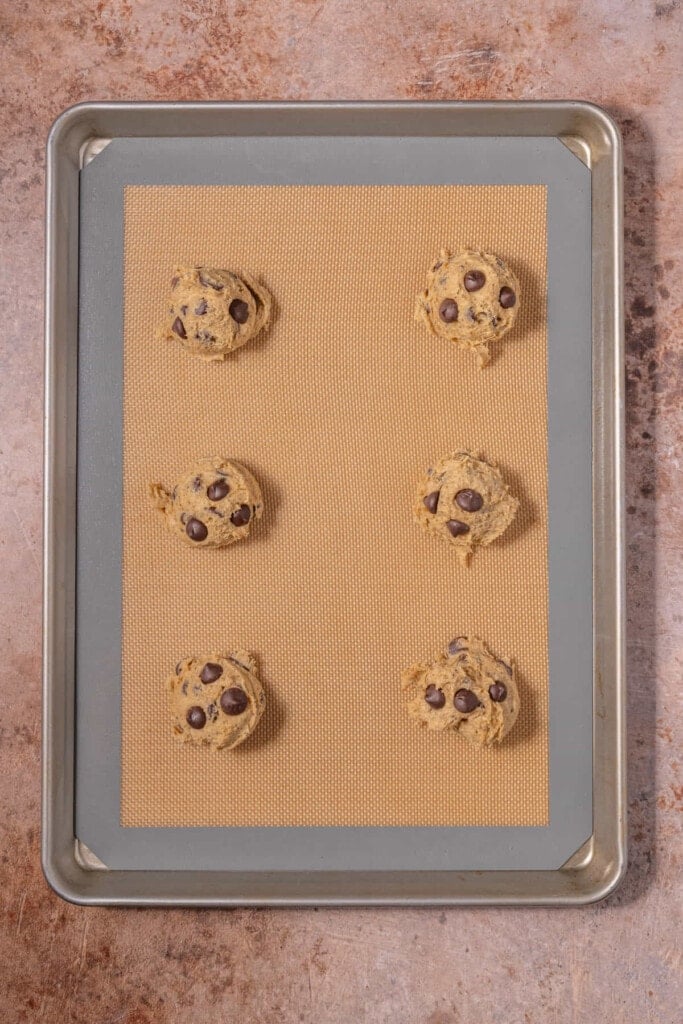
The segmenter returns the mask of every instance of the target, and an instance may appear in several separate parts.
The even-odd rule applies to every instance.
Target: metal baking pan
[[[83,904],[275,905],[280,904],[444,904],[577,905],[603,898],[617,885],[625,869],[623,482],[622,170],[619,131],[603,110],[580,101],[543,103],[85,104],[69,109],[56,120],[49,137],[47,191],[43,797],[42,864],[48,881],[62,897]],[[103,490],[102,474],[79,480],[79,468],[95,466],[98,439],[118,431],[116,360],[93,371],[89,339],[106,324],[113,353],[121,347],[121,196],[123,184],[318,183],[342,184],[547,183],[549,190],[548,239],[549,270],[550,718],[550,824],[542,828],[417,828],[121,829],[118,811],[119,735],[120,616],[113,587],[113,618],[102,628],[100,595],[82,569],[92,535],[92,500],[108,520],[112,536],[120,535],[120,494]],[[593,498],[563,514],[567,486],[591,494]],[[97,432],[84,430],[89,410],[108,393]],[[96,670],[79,689],[85,665]],[[194,139],[192,160],[180,140]],[[592,534],[593,546],[570,543]],[[93,301],[95,280],[101,285],[101,301]],[[113,229],[97,242],[96,229]],[[566,295],[584,300],[568,307]]]

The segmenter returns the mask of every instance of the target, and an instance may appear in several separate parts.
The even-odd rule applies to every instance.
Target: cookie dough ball
[[[430,730],[456,732],[471,743],[481,747],[500,742],[510,732],[518,717],[520,702],[513,663],[508,659],[503,660],[495,657],[481,640],[475,637],[461,636],[450,642],[446,651],[438,655],[433,661],[414,664],[402,673],[402,690],[409,715],[420,725]]]
[[[489,343],[500,339],[512,328],[518,312],[520,297],[519,285],[515,276],[502,260],[494,255],[473,250],[464,250],[453,254],[444,248],[428,273],[426,289],[418,296],[415,316],[418,321],[424,323],[431,334],[441,337],[476,353],[483,368],[490,360]]]
[[[161,329],[162,339],[179,341],[185,349],[205,360],[223,360],[231,352],[244,345],[266,326],[270,318],[272,301],[266,288],[244,273],[240,276],[227,270],[198,267],[178,267],[173,271],[167,316]]]
[[[229,654],[212,654],[199,658],[187,658],[178,663],[174,674],[168,680],[173,733],[180,741],[209,746],[215,750],[232,749],[247,739],[259,722],[265,707],[265,696],[256,672],[254,657],[244,651],[237,651]]]
[[[170,530],[194,547],[223,547],[248,537],[254,520],[260,518],[263,509],[261,491],[255,478],[241,465],[220,457],[200,461],[169,490],[159,483],[149,484],[152,501],[163,515]]]
[[[472,553],[478,547],[484,547],[499,537],[515,518],[519,503],[510,493],[497,467],[488,463],[468,452],[463,451],[454,453],[440,460],[428,472],[420,486],[414,511],[414,518],[422,528],[449,543],[455,550],[463,564],[467,564]]]

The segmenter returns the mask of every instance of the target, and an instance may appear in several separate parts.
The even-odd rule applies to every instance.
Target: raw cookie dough
[[[502,660],[494,657],[481,640],[475,637],[461,636],[452,641],[445,652],[438,655],[432,662],[416,663],[402,673],[402,689],[409,715],[428,730],[456,732],[471,743],[480,746],[487,746],[499,742],[510,732],[518,716],[520,704],[513,663],[508,659]]]
[[[473,250],[463,250],[454,254],[443,248],[428,274],[426,288],[417,298],[415,318],[426,325],[429,332],[476,353],[483,368],[490,360],[488,342],[500,340],[512,327],[518,312],[520,296],[519,285],[515,276],[502,260],[494,255]]]
[[[156,506],[164,516],[168,527],[186,542],[197,547],[222,547],[246,538],[249,534],[253,521],[261,517],[263,508],[260,488],[253,476],[242,465],[220,457],[215,457],[199,462],[168,491],[161,483],[150,484],[150,494]]]
[[[199,658],[187,658],[178,663],[174,674],[168,680],[173,733],[180,741],[209,746],[214,749],[233,748],[247,739],[256,726],[265,708],[265,696],[256,672],[254,657],[244,651],[236,651],[229,654],[212,654]]]
[[[272,299],[265,287],[244,273],[239,276],[227,270],[198,267],[178,267],[173,271],[168,312],[160,332],[162,339],[180,342],[184,348],[206,360],[224,360],[229,353],[245,344],[267,324],[270,318]]]
[[[519,503],[510,493],[497,467],[488,463],[466,451],[461,451],[442,458],[428,472],[420,486],[414,510],[414,518],[426,531],[439,537],[454,547],[462,563],[466,565],[475,548],[486,546],[499,537],[514,519]]]

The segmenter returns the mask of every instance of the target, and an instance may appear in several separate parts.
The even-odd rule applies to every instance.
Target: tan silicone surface
[[[541,186],[350,187],[127,187],[125,191],[124,487],[122,824],[127,825],[544,825],[548,820],[547,627],[546,190]],[[480,635],[495,653],[516,660],[522,706],[518,723],[500,748],[479,750],[451,735],[420,731],[406,715],[399,684],[402,668],[431,656],[455,635]],[[504,257],[519,278],[522,300],[516,327],[492,349],[492,363],[482,371],[470,354],[431,336],[412,319],[416,295],[424,286],[426,271],[443,247],[475,247]],[[172,268],[179,264],[201,264],[251,273],[266,284],[276,301],[272,327],[221,364],[202,363],[174,343],[156,341]],[[179,658],[238,646],[255,653],[268,702],[262,722],[244,746],[218,753],[176,743],[169,720],[165,682]],[[463,447],[497,463],[522,504],[506,534],[462,568],[453,550],[425,535],[411,519],[416,488],[430,461]],[[247,542],[224,549],[192,549],[171,535],[147,498],[149,481],[171,484],[197,460],[214,454],[234,458],[255,474],[263,489],[265,512]]]

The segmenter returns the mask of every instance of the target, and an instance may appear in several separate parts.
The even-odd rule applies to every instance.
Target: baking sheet
[[[569,666],[569,659],[553,660],[557,652],[570,654],[565,632],[553,631],[554,614],[559,610],[566,627],[568,620],[573,622],[585,636],[586,621],[590,622],[590,568],[586,577],[584,551],[578,542],[584,536],[587,523],[590,524],[590,473],[586,474],[585,452],[590,452],[589,445],[585,446],[586,437],[589,436],[589,415],[579,418],[579,411],[590,409],[589,373],[586,371],[586,362],[582,362],[583,374],[578,375],[572,367],[572,375],[553,379],[553,370],[563,372],[563,360],[568,359],[570,339],[572,343],[574,360],[580,360],[582,338],[585,338],[584,350],[589,351],[590,330],[581,331],[582,310],[585,310],[584,321],[588,315],[587,272],[562,260],[562,247],[572,242],[587,243],[589,224],[587,214],[583,218],[576,216],[583,196],[583,210],[588,211],[589,179],[584,167],[555,140],[524,140],[524,147],[520,147],[520,140],[478,140],[475,146],[471,141],[470,159],[466,161],[457,149],[448,153],[448,146],[456,140],[419,140],[425,144],[415,149],[411,158],[403,161],[402,170],[397,172],[396,153],[390,153],[399,140],[364,140],[363,155],[370,158],[369,164],[374,173],[370,173],[366,164],[360,174],[370,180],[379,169],[394,180],[407,172],[407,182],[413,183],[421,178],[414,176],[418,164],[428,181],[445,176],[447,181],[457,180],[464,172],[465,180],[472,180],[471,159],[479,157],[479,166],[473,171],[476,180],[489,180],[496,148],[500,157],[500,146],[506,147],[505,181],[513,182],[523,163],[519,159],[524,148],[527,156],[532,150],[537,158],[531,175],[527,169],[522,177],[551,182],[549,198],[550,280],[550,322],[551,326],[549,395],[557,398],[554,404],[551,400],[551,416],[550,416],[550,523],[551,523],[550,563],[551,563],[551,708],[555,703],[561,717],[557,723],[571,730],[575,743],[572,752],[561,740],[563,730],[557,729],[558,743],[553,746],[551,755],[551,824],[549,830],[537,831],[535,841],[528,833],[535,830],[504,828],[499,830],[458,829],[456,833],[450,829],[346,829],[347,838],[352,831],[356,837],[348,843],[338,843],[338,829],[316,830],[316,841],[307,844],[304,836],[310,836],[310,830],[265,830],[278,838],[275,851],[271,848],[266,857],[258,859],[261,865],[276,864],[284,866],[290,856],[295,856],[300,835],[299,855],[306,847],[314,864],[338,863],[337,857],[343,859],[349,845],[354,844],[357,862],[366,865],[381,863],[383,866],[410,863],[414,866],[512,865],[521,853],[520,866],[557,866],[559,850],[569,854],[590,831],[590,785],[586,785],[586,765],[590,774],[590,756],[572,762],[582,735],[589,739],[590,726],[584,727],[590,719],[590,706],[576,699],[583,685],[585,695],[590,689],[590,648],[573,651],[573,663]],[[94,809],[90,797],[94,794],[96,781],[102,782],[102,772],[92,775],[84,790],[79,786],[85,802],[78,800],[77,813],[80,807],[79,836],[94,836],[95,842],[89,842],[96,851],[105,853],[106,862],[111,864],[111,856],[129,866],[142,866],[134,854],[136,832],[137,838],[144,838],[142,849],[148,858],[154,842],[151,842],[150,829],[127,829],[127,838],[121,844],[121,836],[114,831],[107,810],[111,811],[110,795],[107,792],[118,788],[111,785],[112,776],[108,778],[108,785],[99,791],[106,798],[106,805],[101,802],[95,816],[88,813]],[[89,195],[99,201],[99,215],[102,214],[106,177],[109,188],[117,170],[117,160],[123,158],[123,164],[119,164],[119,184],[139,174],[143,163],[144,141],[113,143],[85,172],[94,171],[101,161],[99,182],[96,175],[91,175],[92,192],[84,191],[84,200]],[[358,154],[349,140],[335,140],[338,159],[334,159],[334,146],[325,148],[322,140],[314,140],[318,160],[310,161],[310,140],[296,148],[295,177],[305,177],[301,170],[305,167],[308,174],[312,166],[314,177],[339,176],[339,147],[345,149],[345,170],[362,166],[354,161]],[[79,536],[79,545],[83,542],[82,551],[96,560],[98,556],[121,555],[108,539],[103,546],[102,519],[98,520],[99,550],[89,546],[95,538],[89,535],[88,524],[94,520],[81,514],[94,497],[96,506],[103,498],[103,491],[92,495],[92,488],[97,492],[98,484],[102,484],[101,472],[87,461],[94,449],[88,440],[81,450],[85,462],[80,464],[95,470],[89,478],[88,494],[81,492],[79,522],[83,523],[84,529]],[[116,255],[116,245],[108,250],[106,261],[110,277],[102,276],[102,263],[99,264],[100,275],[89,283],[99,285],[100,310],[113,312],[112,322],[116,322],[116,300],[120,311],[121,291],[112,290],[112,285],[121,287],[116,268],[112,276],[111,256]],[[270,140],[246,140],[240,154],[249,166],[249,181],[260,175],[282,180],[282,160],[277,164],[256,158],[261,144]],[[260,829],[231,830],[229,833],[223,833],[223,843],[227,834],[230,839],[230,864],[239,863],[241,860],[253,864],[254,842],[259,837]],[[82,338],[85,339],[87,357],[88,338],[94,341],[93,326],[97,334],[97,322],[102,313],[95,310],[92,303],[94,293],[88,289],[90,259],[85,259],[82,266],[84,276]],[[79,692],[79,722],[93,726],[92,712],[108,698],[110,712],[113,687],[109,681],[106,695],[100,687],[89,688],[83,701]],[[198,858],[201,863],[217,864],[216,854],[219,848],[212,850],[211,830],[188,830],[186,834],[192,835],[195,849],[199,849]],[[94,205],[89,208],[86,200],[82,206],[84,237],[94,241],[92,229],[102,228],[102,221],[98,224],[98,211]],[[232,160],[232,173],[239,179],[244,172],[234,157],[239,150],[239,140],[231,140],[230,159],[213,165],[220,169],[217,176],[224,180],[231,175],[225,170]],[[92,758],[88,758],[88,748],[94,734],[93,729],[79,729],[79,751],[82,749],[84,757],[79,757],[79,766],[87,763],[96,768]],[[162,856],[163,863],[189,863],[183,851],[182,835],[186,830],[173,830],[174,837],[182,839],[172,852]],[[85,412],[96,393],[87,391],[88,376],[95,368],[95,361],[87,358],[83,364],[84,378],[81,379]],[[569,757],[570,774],[563,777],[567,780],[564,786],[553,786],[553,768],[561,766],[563,757]],[[109,434],[98,454],[105,455],[105,464],[116,470],[116,444],[109,441]],[[555,463],[556,484],[563,481],[570,490],[561,495],[559,490],[555,491],[555,505],[553,501],[553,453],[561,457]],[[86,667],[91,640],[79,640],[79,664]],[[164,145],[157,140],[154,146],[157,169],[169,166],[164,162]],[[398,858],[389,849],[398,830],[405,841]],[[92,615],[90,601],[78,606],[93,627],[97,620]],[[121,197],[115,189],[112,195],[113,213],[121,217]],[[180,159],[176,149],[175,170],[188,171],[188,161]],[[548,173],[554,157],[563,170],[559,177]],[[111,420],[105,419],[109,426],[116,421],[116,396],[114,396],[114,405],[109,400],[108,408],[113,413]],[[104,840],[104,846],[90,827],[94,824],[105,828],[100,837]],[[574,457],[566,440],[571,437],[574,452],[583,453],[583,461]],[[99,394],[105,406],[99,405],[99,416],[107,412],[107,397]],[[553,559],[562,570],[561,582],[558,576],[553,577]],[[137,147],[137,153],[131,162],[131,153],[125,154],[126,145]],[[210,178],[207,161],[203,161],[202,179]],[[117,480],[115,471],[104,486],[104,492]],[[102,443],[104,434],[93,423],[95,436]],[[571,811],[558,817],[554,812],[564,806]],[[576,732],[577,718],[583,720],[584,730]],[[158,830],[157,835],[165,835],[164,843],[168,843],[168,830]],[[586,498],[583,509],[576,496],[582,493]],[[203,140],[204,145],[219,144],[221,140]],[[560,682],[571,687],[571,700],[566,686],[554,689]],[[100,370],[105,369],[108,354],[99,363]],[[106,519],[109,513],[100,503],[99,510]],[[108,662],[115,678],[115,658]],[[115,306],[109,306],[105,300],[108,292]],[[98,740],[105,740],[105,747],[111,749],[111,744],[100,734]],[[556,349],[552,345],[552,330],[555,327]],[[109,237],[114,226],[114,238],[119,230],[110,222]],[[410,147],[403,147],[404,156],[410,157]],[[93,249],[84,249],[90,258],[96,254]],[[432,837],[428,849],[421,840]],[[101,593],[95,603],[102,610]],[[162,171],[162,180],[168,180],[168,171]],[[562,289],[552,287],[553,280],[562,285]],[[554,534],[553,523],[558,522],[559,532]],[[326,849],[324,839],[327,836],[332,842]],[[568,835],[575,846],[566,846]],[[490,843],[482,843],[483,835],[487,835]],[[583,297],[587,301],[582,305],[580,295],[583,286]],[[572,515],[562,518],[564,508]],[[107,452],[115,461],[107,462]],[[96,314],[89,322],[87,313]],[[81,565],[89,565],[91,562],[81,560]],[[554,775],[558,784],[562,775]],[[553,729],[553,712],[551,712],[551,730]],[[384,845],[380,838],[384,835],[387,841]],[[383,165],[380,157],[389,158]],[[87,635],[79,629],[79,637]],[[553,549],[554,535],[558,542]],[[563,673],[562,662],[568,666]],[[116,497],[116,487],[110,496]],[[557,357],[554,368],[553,353]],[[563,613],[570,611],[570,619]],[[300,856],[296,864],[303,864]],[[577,820],[581,831],[576,831]],[[87,582],[82,591],[88,591]],[[94,761],[102,763],[101,756]],[[348,858],[342,863],[349,866]],[[557,248],[553,252],[553,239]],[[278,140],[281,150],[283,140]],[[183,175],[184,181],[192,180]],[[578,581],[578,589],[572,585]],[[108,335],[111,337],[111,322]],[[450,168],[457,167],[457,173]],[[588,594],[588,604],[584,603]],[[116,530],[109,537],[116,535]]]

